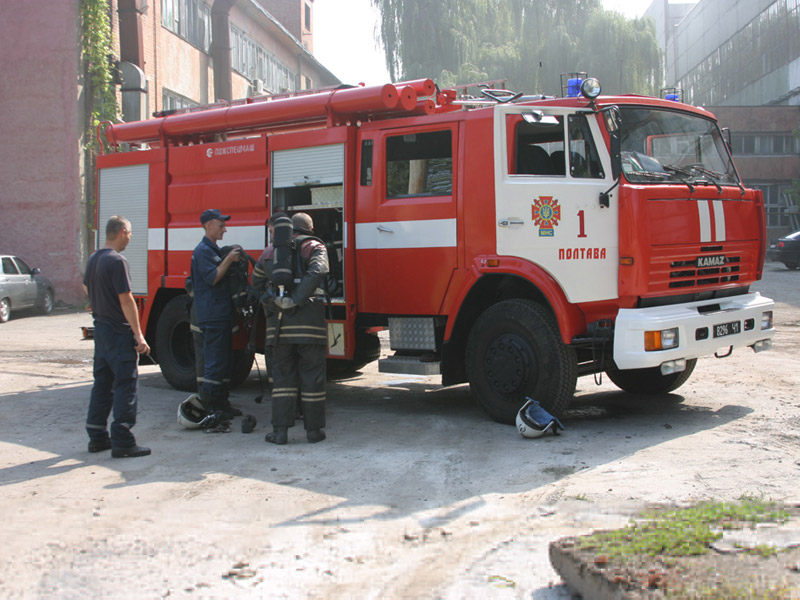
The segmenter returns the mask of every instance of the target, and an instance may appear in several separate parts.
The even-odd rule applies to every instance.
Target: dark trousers
[[[198,373],[199,390],[202,394],[214,399],[216,409],[222,409],[227,403],[231,372],[232,342],[232,326],[229,321],[200,325],[202,342],[202,357],[203,371]]]
[[[272,396],[272,427],[292,427],[295,421],[295,403],[299,392],[302,405],[304,425],[307,431],[325,428],[326,370],[327,345],[321,344],[294,344],[282,343],[273,348],[271,365],[273,381]]]
[[[105,441],[109,436],[107,425],[108,418],[113,409],[113,420],[110,427],[110,437],[113,446],[123,448],[135,445],[135,438],[131,431],[136,422],[138,375],[138,358],[132,332],[129,327],[98,321],[94,322],[94,384],[91,391],[86,427],[90,440],[95,441]]]

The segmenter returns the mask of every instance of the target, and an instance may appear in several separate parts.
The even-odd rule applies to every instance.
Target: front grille
[[[667,293],[671,290],[699,290],[714,286],[734,284],[755,279],[757,250],[749,243],[731,243],[729,244],[708,246],[698,245],[663,247],[655,247],[651,249],[651,263],[649,289],[649,293]],[[697,267],[699,257],[720,257],[724,255],[724,264]]]
[[[674,261],[670,263],[670,288],[677,288],[694,287],[739,281],[739,275],[740,269],[739,264],[741,260],[740,256],[726,256],[726,266],[716,267],[695,268],[695,261]]]

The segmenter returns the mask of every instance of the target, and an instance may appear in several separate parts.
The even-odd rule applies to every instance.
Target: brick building
[[[93,222],[94,177],[90,154],[84,151],[87,115],[82,61],[80,9],[83,0],[27,0],[23,2],[0,2],[0,71],[5,79],[0,97],[0,127],[5,143],[0,146],[0,206],[4,210],[0,225],[0,253],[20,254],[30,265],[38,267],[54,281],[57,298],[71,304],[83,303],[81,280],[83,265],[94,247]],[[146,119],[156,112],[238,99],[257,94],[281,93],[340,84],[339,80],[313,57],[313,0],[108,0],[113,46],[113,60],[118,69],[118,97],[123,121]]]
[[[798,229],[797,208],[790,192],[796,180],[800,180],[800,139],[796,136],[800,123],[800,4],[795,0],[694,0],[687,2],[664,0],[653,0],[645,15],[654,20],[665,63],[665,87],[681,89],[684,102],[707,108],[717,116],[721,125],[731,130],[734,155],[738,170],[747,185],[761,189],[765,197],[768,237],[773,238]]]
[[[800,106],[715,106],[707,108],[717,116],[721,126],[731,129],[732,149],[737,168],[746,185],[761,189],[764,195],[769,238],[779,237],[800,228],[794,202],[789,196],[794,181],[800,178],[800,138],[796,133],[800,118]]]

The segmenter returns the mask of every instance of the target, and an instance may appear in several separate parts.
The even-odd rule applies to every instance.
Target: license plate
[[[713,326],[714,334],[713,334],[715,338],[723,337],[734,334],[739,334],[741,331],[741,324],[738,320],[737,321],[719,324]]]

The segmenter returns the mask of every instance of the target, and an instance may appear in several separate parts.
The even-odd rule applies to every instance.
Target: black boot
[[[279,445],[287,444],[288,440],[287,427],[273,427],[273,432],[267,433],[265,437],[265,441],[271,443]]]
[[[307,430],[307,439],[309,443],[316,443],[324,440],[326,437],[324,430],[320,429],[315,429],[313,430]]]

